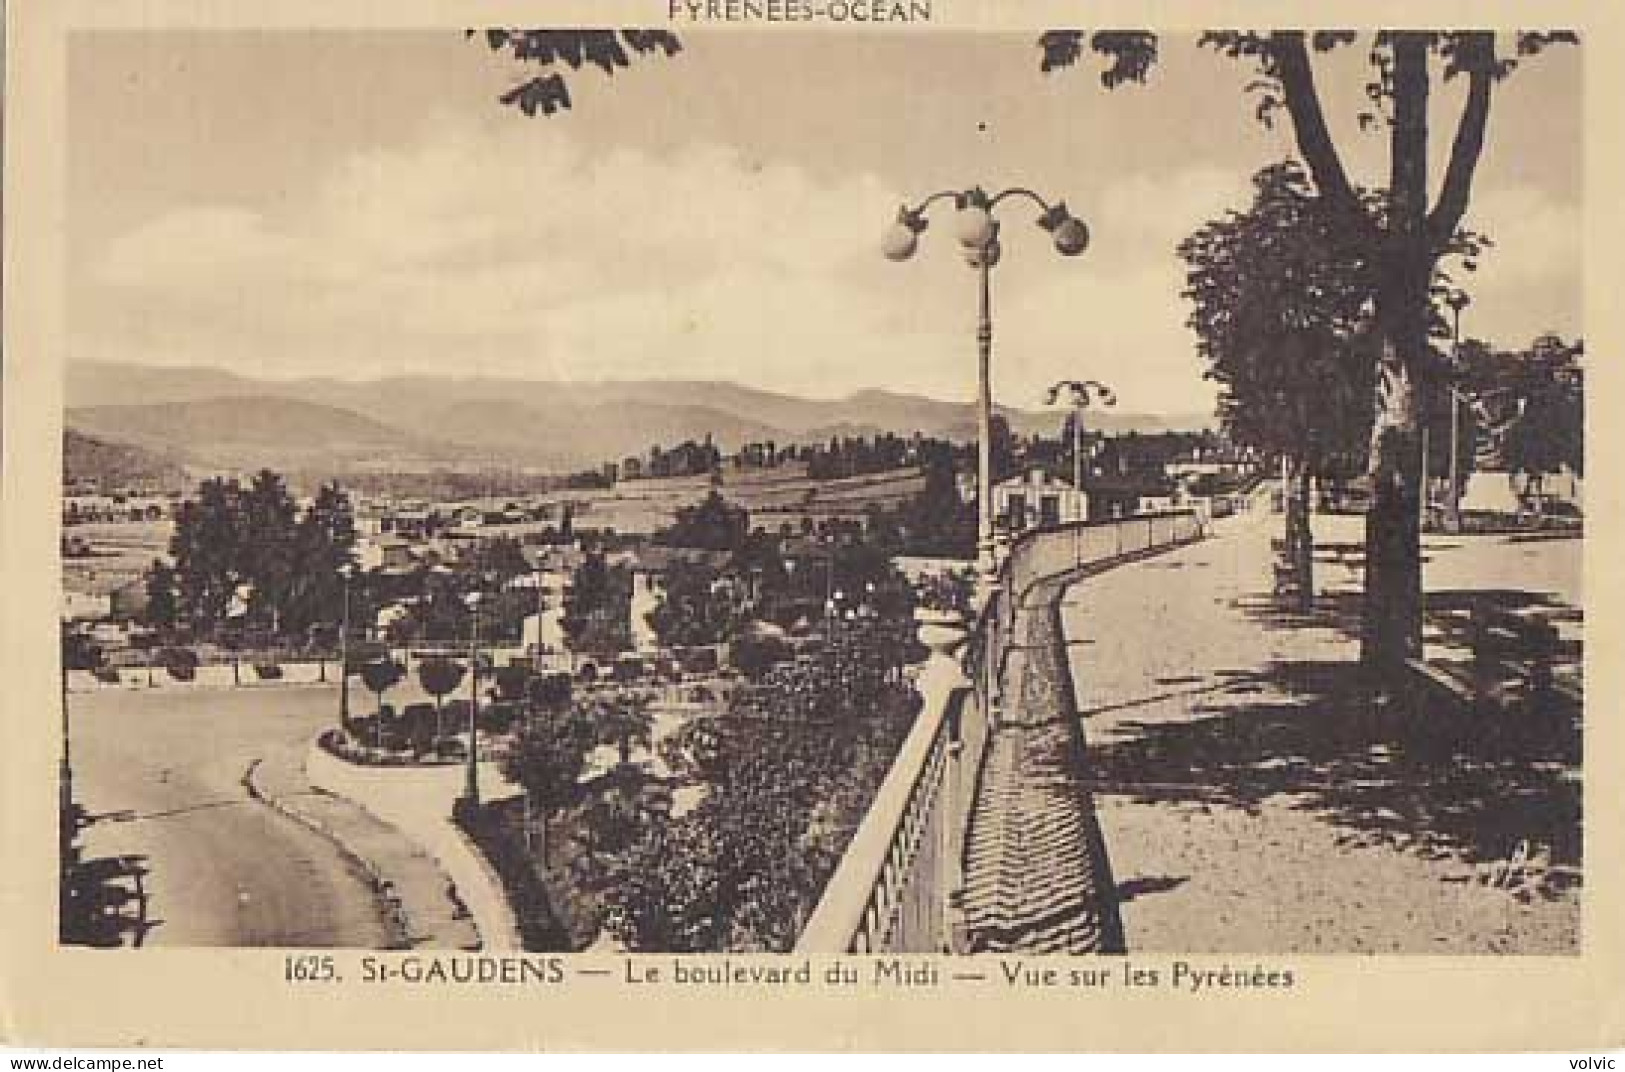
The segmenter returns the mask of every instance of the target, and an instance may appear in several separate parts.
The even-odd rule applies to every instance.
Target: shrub
[[[921,578],[916,584],[916,593],[919,606],[925,609],[966,614],[970,610],[974,589],[974,579],[969,569],[931,573]]]
[[[716,649],[711,647],[683,648],[678,655],[683,672],[705,675],[717,672],[719,663]]]
[[[282,668],[277,663],[255,663],[254,668],[256,674],[259,679],[268,681],[279,680],[283,677]]]
[[[773,665],[792,660],[795,652],[789,642],[781,637],[766,635],[746,635],[733,642],[730,648],[731,661],[738,670],[751,680],[760,680]]]
[[[159,653],[158,662],[163,665],[171,677],[178,681],[188,682],[195,680],[199,661],[197,654],[189,648],[168,648]]]

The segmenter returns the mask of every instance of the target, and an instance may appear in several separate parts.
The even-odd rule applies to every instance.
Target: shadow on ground
[[[149,870],[145,855],[134,854],[92,858],[77,863],[62,877],[59,940],[66,945],[83,945],[101,948],[143,945],[150,932],[163,922],[149,917],[149,902],[145,879]]]
[[[1227,685],[1196,700],[1191,719],[1180,722],[1117,720],[1111,741],[1091,743],[1088,752],[1092,778],[1103,788],[1144,802],[1180,806],[1213,801],[1255,809],[1267,799],[1281,797],[1364,840],[1389,842],[1476,861],[1505,860],[1520,841],[1549,848],[1552,864],[1578,866],[1581,849],[1580,737],[1578,711],[1556,699],[1533,700],[1493,713],[1470,712],[1439,701],[1373,703],[1365,694],[1356,662],[1283,661],[1228,675]],[[1325,611],[1333,616],[1345,610],[1335,601]]]

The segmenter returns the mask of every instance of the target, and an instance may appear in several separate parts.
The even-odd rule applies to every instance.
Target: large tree
[[[687,647],[722,643],[731,639],[741,624],[746,608],[735,599],[735,585],[707,562],[676,559],[665,573],[659,602],[646,618],[662,645],[668,647]]]
[[[1476,341],[1464,346],[1458,377],[1463,391],[1472,401],[1469,412],[1479,448],[1498,466],[1523,477],[1526,495],[1539,500],[1545,475],[1567,468],[1582,476],[1584,471],[1584,426],[1583,341],[1567,342],[1555,334],[1543,334],[1522,350],[1500,351]]]
[[[343,583],[339,568],[350,562],[356,536],[348,497],[335,485],[324,486],[301,516],[280,474],[263,469],[247,488],[234,479],[210,478],[200,483],[195,497],[180,504],[170,542],[178,615],[205,637],[225,623],[239,589],[247,588],[250,623],[290,637],[307,637],[312,625],[336,623],[342,615]]]
[[[626,650],[631,646],[630,617],[631,577],[624,565],[611,565],[602,551],[588,551],[574,575],[566,597],[562,625],[572,651],[608,654]]]
[[[351,505],[347,496],[337,484],[322,485],[314,499],[301,516],[292,534],[294,560],[282,622],[283,630],[290,635],[308,633],[313,626],[338,623],[343,617],[344,583],[341,569],[352,564],[357,535]]]
[[[1286,459],[1285,548],[1295,575],[1300,610],[1308,610],[1313,598],[1310,479],[1343,477],[1363,466],[1363,447],[1369,438],[1372,412],[1371,297],[1374,283],[1370,262],[1346,241],[1298,163],[1288,160],[1255,174],[1252,205],[1209,222],[1179,245],[1188,267],[1185,295],[1193,307],[1188,322],[1209,365],[1204,375],[1220,384],[1219,409],[1226,432],[1237,442]]]
[[[545,868],[548,860],[548,817],[575,801],[581,793],[580,779],[585,770],[587,755],[596,742],[595,729],[576,706],[533,703],[503,759],[503,770],[506,777],[522,786],[531,804],[540,811],[541,857]]]
[[[742,547],[749,530],[747,511],[733,505],[714,489],[700,502],[680,507],[675,512],[673,525],[658,531],[654,542],[670,546],[721,551],[736,551]]]
[[[179,611],[177,599],[175,571],[166,563],[155,559],[147,573],[145,587],[148,601],[142,616],[148,624],[160,629],[172,629],[177,622]]]
[[[240,551],[242,571],[250,588],[248,611],[250,621],[275,633],[281,633],[282,618],[298,568],[295,540],[296,506],[282,476],[269,469],[262,469],[243,492],[241,500],[242,520],[245,527]]]
[[[583,716],[592,724],[600,742],[616,747],[621,767],[630,765],[632,751],[636,746],[651,747],[655,721],[652,705],[656,696],[648,690],[610,687],[601,690],[586,698]]]
[[[1389,146],[1387,185],[1379,206],[1368,204],[1350,179],[1321,105],[1312,56],[1359,40],[1353,31],[1225,31],[1202,34],[1201,44],[1257,67],[1258,114],[1266,123],[1283,108],[1290,118],[1296,144],[1327,213],[1374,267],[1375,346],[1372,427],[1366,455],[1373,496],[1366,524],[1366,574],[1362,656],[1369,669],[1387,670],[1421,651],[1420,477],[1418,380],[1429,357],[1430,297],[1436,267],[1465,216],[1487,129],[1494,87],[1524,59],[1557,42],[1575,43],[1572,32],[1513,34],[1511,55],[1494,32],[1381,31],[1370,38],[1369,55],[1374,73],[1366,89],[1373,111],[1361,117],[1362,125],[1387,127]],[[1041,37],[1044,71],[1077,64],[1086,47],[1110,60],[1102,77],[1108,86],[1143,78],[1156,59],[1157,39],[1146,33],[1055,31]],[[1445,80],[1466,77],[1468,85],[1436,197],[1430,205],[1428,168],[1430,144],[1429,101],[1436,64]]]

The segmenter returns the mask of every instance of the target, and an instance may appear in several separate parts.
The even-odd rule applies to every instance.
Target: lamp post
[[[59,835],[60,863],[65,872],[70,863],[71,848],[77,832],[77,816],[74,808],[71,759],[69,700],[69,671],[66,658],[66,645],[62,645],[59,660],[61,723],[61,745],[59,769]]]
[[[1069,396],[1073,409],[1072,431],[1073,447],[1073,483],[1075,490],[1081,494],[1083,489],[1082,434],[1084,411],[1093,399],[1106,407],[1115,406],[1115,392],[1097,380],[1076,380],[1064,379],[1051,386],[1046,395],[1046,404],[1055,405],[1064,392]]]
[[[1423,411],[1421,420],[1420,449],[1420,472],[1418,502],[1418,516],[1419,532],[1426,532],[1430,497],[1428,485],[1429,441],[1428,411],[1431,407],[1428,403],[1428,391],[1425,385],[1422,391]]]
[[[350,617],[351,583],[355,570],[353,564],[346,563],[337,570],[342,580],[343,594],[339,640],[341,668],[341,683],[339,713],[341,727],[348,735],[352,730],[350,717],[349,694],[350,662],[348,655],[348,639],[350,631]]]
[[[977,317],[978,377],[977,408],[978,440],[978,569],[984,595],[990,591],[998,569],[992,522],[992,405],[990,371],[992,344],[991,299],[991,272],[1002,252],[995,209],[1010,198],[1021,198],[1036,204],[1041,211],[1036,223],[1051,235],[1056,251],[1067,258],[1082,253],[1090,242],[1087,226],[1071,214],[1063,202],[1050,203],[1030,189],[1012,187],[990,196],[980,186],[962,191],[939,191],[913,206],[903,205],[881,248],[887,258],[898,262],[910,258],[917,248],[919,235],[927,229],[926,212],[934,205],[951,199],[957,211],[954,229],[965,256],[978,277],[978,313]]]
[[[1447,384],[1450,400],[1450,431],[1449,484],[1447,502],[1446,529],[1452,533],[1459,533],[1461,528],[1459,466],[1459,422],[1460,394],[1453,382]],[[1461,313],[1471,302],[1470,296],[1460,290],[1453,290],[1445,300],[1453,312],[1452,335],[1452,363],[1456,374],[1460,375],[1460,356],[1461,338],[1460,329]]]
[[[477,722],[479,695],[479,641],[482,592],[476,591],[468,594],[466,599],[472,613],[470,657],[470,696],[468,726],[468,738],[465,788],[461,804],[471,810],[479,805],[478,773]]]

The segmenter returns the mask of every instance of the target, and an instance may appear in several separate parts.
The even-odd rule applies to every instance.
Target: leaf
[[[547,116],[560,109],[568,109],[571,105],[570,95],[563,77],[557,73],[547,75],[534,78],[510,90],[499,98],[504,105],[517,105],[526,116],[534,116],[539,108]]]
[[[1158,56],[1158,40],[1154,33],[1141,30],[1102,30],[1088,37],[1088,49],[1111,61],[1103,68],[1100,77],[1102,83],[1108,90],[1130,81],[1144,83]],[[1045,73],[1078,65],[1082,58],[1086,34],[1081,30],[1055,30],[1041,34],[1037,43],[1041,53],[1040,70]]]
[[[670,32],[642,29],[559,30],[491,28],[484,31],[484,40],[493,51],[509,51],[516,60],[546,69],[559,64],[576,71],[589,64],[611,77],[617,69],[631,67],[632,55],[659,54],[671,56],[682,50],[678,37]],[[508,90],[499,99],[503,104],[518,107],[526,116],[548,115],[571,107],[571,97],[561,71],[548,71]],[[476,31],[468,30],[464,37],[471,37]]]
[[[1081,56],[1084,33],[1078,29],[1064,31],[1049,31],[1041,35],[1038,44],[1042,52],[1041,71],[1047,73],[1053,70],[1074,66]]]
[[[1315,31],[1311,37],[1311,44],[1313,49],[1318,52],[1327,52],[1337,47],[1354,42],[1358,35],[1355,31],[1349,30]]]

